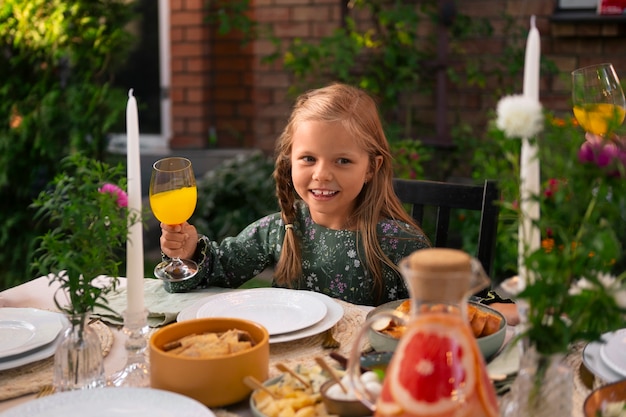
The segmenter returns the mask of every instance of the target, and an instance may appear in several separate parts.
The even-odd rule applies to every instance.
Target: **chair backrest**
[[[497,202],[499,195],[496,180],[486,180],[483,185],[476,185],[418,180],[408,180],[395,178],[394,183],[394,189],[399,198],[403,203],[411,205],[411,215],[419,224],[423,225],[424,207],[431,206],[436,208],[435,237],[429,236],[435,247],[450,247],[448,242],[451,209],[466,209],[480,212],[480,223],[476,258],[480,260],[486,273],[491,277],[494,259],[499,210]]]

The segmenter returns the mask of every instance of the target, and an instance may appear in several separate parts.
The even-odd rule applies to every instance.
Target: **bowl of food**
[[[587,397],[583,405],[584,417],[626,417],[626,380],[621,380],[616,382],[605,385],[592,391]]]
[[[468,301],[468,321],[484,358],[488,360],[499,350],[503,343],[506,335],[506,319],[500,312],[488,306],[472,301]],[[394,351],[400,338],[403,334],[406,328],[386,318],[382,317],[380,321],[375,321],[368,334],[369,341],[373,349],[377,351]],[[369,318],[381,312],[388,311],[395,311],[406,314],[410,312],[410,299],[392,301],[381,305],[369,312],[367,316]]]
[[[352,390],[347,394],[337,393],[338,386],[328,373],[319,366],[308,367],[299,365],[290,372],[270,379],[264,382],[262,387],[256,388],[250,397],[250,408],[254,417],[278,417],[292,415],[314,417],[342,416],[347,417],[369,416],[373,413],[357,399],[355,394]],[[382,388],[382,380],[377,372],[370,371],[361,373],[360,379],[364,387],[369,390],[371,397],[376,398]],[[386,367],[391,357],[390,353],[369,353],[363,356],[361,362],[362,366]],[[345,387],[351,387],[346,371],[337,367],[335,373]]]
[[[250,397],[250,409],[254,417],[277,417],[294,414],[312,417],[327,417],[328,414],[324,406],[320,392],[320,387],[329,379],[319,366],[310,367],[298,366],[291,372],[264,381],[262,389],[255,389]]]
[[[372,415],[372,411],[359,400],[355,392],[353,392],[347,378],[342,381],[343,389],[335,380],[329,380],[321,386],[320,391],[325,408],[328,414],[344,417],[362,417]],[[367,372],[361,375],[361,379],[366,389],[370,386],[373,397],[377,397],[382,389],[382,386],[376,375],[371,372]]]
[[[267,379],[269,370],[269,334],[262,325],[246,320],[234,318],[201,318],[168,325],[156,331],[149,340],[150,370],[150,387],[171,391],[194,398],[209,407],[219,407],[235,403],[246,398],[252,390],[243,382],[244,377],[251,376],[262,381]]]

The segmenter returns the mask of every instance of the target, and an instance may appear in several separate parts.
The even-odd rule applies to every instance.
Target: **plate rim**
[[[624,378],[604,364],[600,356],[600,348],[602,344],[601,342],[590,342],[583,348],[582,357],[583,364],[587,367],[588,370],[608,383],[615,382]]]
[[[64,333],[62,330],[54,340],[50,343],[26,353],[21,354],[14,357],[9,358],[0,361],[0,371],[8,370],[22,366],[41,360],[46,359],[54,355],[57,347],[64,339]],[[64,329],[71,324],[66,319]]]
[[[214,314],[210,315],[204,315],[203,308],[209,309],[215,305],[210,301],[218,298],[225,300],[239,299],[245,301],[251,294],[259,300],[266,301],[268,296],[263,293],[273,293],[273,303],[286,300],[289,302],[285,305],[298,307],[293,311],[303,311],[310,314],[308,319],[295,322],[289,326],[283,326],[280,330],[274,329],[272,325],[268,325],[261,323],[253,317],[240,317],[260,323],[266,327],[270,336],[276,336],[282,334],[291,333],[303,330],[321,321],[328,313],[328,309],[325,303],[313,296],[309,296],[309,292],[302,291],[294,292],[287,289],[267,287],[269,288],[256,288],[233,292],[220,293],[205,300],[205,302],[198,310],[196,314],[196,318],[212,317],[218,317]],[[308,308],[299,308],[305,299],[309,303]],[[281,298],[276,298],[279,293]],[[223,307],[228,309],[228,306]]]
[[[297,290],[300,291],[308,291],[312,296],[317,297],[327,305],[327,316],[319,322],[309,327],[296,332],[289,333],[278,335],[273,338],[270,335],[270,344],[275,343],[282,343],[301,339],[319,334],[327,330],[333,326],[343,318],[345,312],[342,306],[336,302],[333,298],[325,294],[313,291],[305,290]],[[331,316],[331,312],[336,315]]]
[[[308,291],[312,296],[317,297],[325,303],[327,307],[327,314],[321,321],[307,328],[301,330],[297,332],[287,333],[275,336],[270,336],[269,344],[283,343],[301,339],[319,334],[329,329],[342,319],[345,313],[344,308],[333,298],[325,294],[310,290],[285,289],[289,291]],[[180,311],[177,317],[177,322],[196,319],[196,314],[198,307],[204,303],[206,299],[213,295],[209,295],[200,299]],[[236,291],[244,291],[242,290],[233,290]]]
[[[41,309],[26,307],[2,307],[0,310],[0,322],[5,321],[19,321],[30,324],[34,327],[34,337],[30,339],[25,343],[6,352],[0,352],[0,361],[4,360],[8,360],[12,357],[23,355],[41,348],[53,342],[58,336],[64,327],[61,313]],[[9,316],[1,317],[5,313]],[[16,317],[10,317],[14,313]]]
[[[616,370],[613,372],[615,372],[625,378],[626,378],[626,367],[624,367],[620,364],[616,364],[608,355],[606,349],[611,340],[617,339],[618,333],[623,334],[623,338],[626,338],[626,328],[624,329],[619,329],[615,331],[609,332],[602,335],[602,339],[607,341],[604,343],[600,343],[600,358],[608,368],[609,367]]]
[[[149,404],[153,406],[152,411],[161,404],[176,401],[176,405],[182,411],[182,415],[187,415],[199,417],[215,417],[213,411],[198,401],[184,395],[169,391],[152,388],[128,387],[105,387],[91,390],[78,390],[62,392],[51,396],[46,396],[23,403],[9,409],[3,413],[3,417],[14,417],[28,415],[24,413],[36,413],[34,417],[48,415],[50,411],[54,412],[54,406],[60,406],[70,403],[75,409],[77,399],[88,406],[90,400],[98,399],[101,404],[100,397],[104,396],[103,392],[110,393],[111,406],[118,406],[119,399],[126,397],[136,403],[144,397],[143,404]],[[66,417],[84,415],[84,411],[78,410],[76,414],[72,413]],[[154,400],[156,397],[163,401],[145,401],[149,399]],[[155,392],[150,395],[144,393],[149,391]],[[42,410],[46,414],[41,414]]]

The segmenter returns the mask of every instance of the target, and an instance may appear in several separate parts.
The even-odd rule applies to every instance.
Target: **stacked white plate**
[[[67,324],[67,320],[62,314],[33,308],[8,308],[0,308],[0,371],[24,365],[47,358],[53,355],[62,338],[61,333]]]
[[[300,339],[318,334],[330,328],[342,318],[344,312],[342,306],[326,295],[311,291],[276,288],[257,288],[216,294],[199,300],[179,313],[177,320],[182,321],[206,317],[232,317],[250,320],[263,325],[268,331],[270,335],[270,343],[281,343]]]
[[[626,379],[626,328],[613,332],[605,333],[602,337],[602,341],[590,343],[586,346],[583,352],[583,362],[588,369],[596,375],[609,383],[624,379]]]
[[[191,398],[175,393],[167,391],[147,388],[111,387],[112,388],[90,389],[61,392],[51,396],[47,396],[15,406],[1,415],[5,417],[81,417],[85,416],[96,417],[131,416],[136,417],[182,416],[189,417],[215,417],[214,413],[201,403]]]

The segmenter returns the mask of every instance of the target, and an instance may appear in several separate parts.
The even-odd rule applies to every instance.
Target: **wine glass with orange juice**
[[[596,135],[604,136],[622,125],[626,112],[626,100],[618,77],[611,63],[604,63],[576,69],[572,73],[572,88],[573,112],[578,122],[585,131]]]
[[[189,219],[195,210],[197,199],[197,191],[194,173],[190,159],[179,157],[169,157],[156,161],[153,166],[149,190],[149,198],[152,211],[157,220],[165,224],[172,225],[182,224]],[[154,273],[156,277],[166,281],[173,282],[183,281],[192,277],[197,273],[198,265],[192,260],[176,258],[159,263],[155,268]]]

